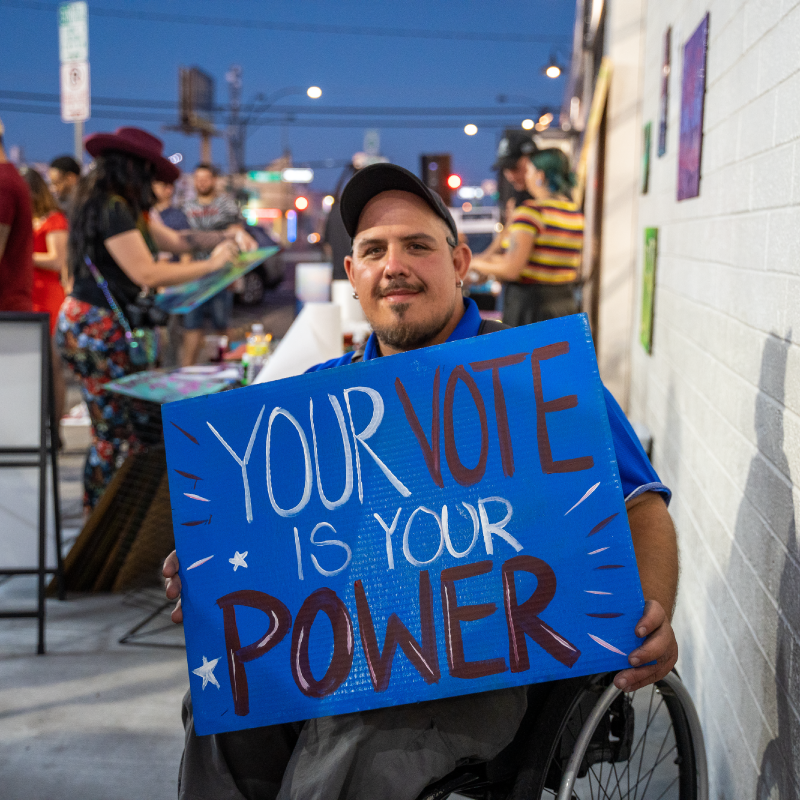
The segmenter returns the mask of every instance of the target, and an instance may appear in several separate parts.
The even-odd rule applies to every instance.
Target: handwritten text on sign
[[[626,654],[639,644],[632,631],[643,605],[603,396],[585,316],[575,316],[240,390],[168,404],[163,411],[175,535],[181,567],[188,658],[197,732],[205,734],[476,692],[626,667]]]

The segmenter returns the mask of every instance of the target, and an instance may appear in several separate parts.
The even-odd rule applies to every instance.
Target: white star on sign
[[[233,564],[234,573],[240,565],[245,568],[248,566],[245,561],[245,558],[248,554],[248,550],[243,553],[239,553],[237,550],[233,558],[229,559],[229,563]]]
[[[204,690],[209,681],[215,685],[219,689],[220,685],[212,672],[219,660],[218,658],[208,662],[204,655],[203,658],[203,665],[192,672],[203,679],[202,689]]]

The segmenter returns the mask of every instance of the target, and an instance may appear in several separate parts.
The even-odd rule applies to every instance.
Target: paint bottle
[[[259,323],[254,323],[251,327],[251,332],[247,339],[244,362],[245,370],[245,382],[248,386],[253,383],[266,361],[268,354],[271,335],[265,334],[263,324]]]

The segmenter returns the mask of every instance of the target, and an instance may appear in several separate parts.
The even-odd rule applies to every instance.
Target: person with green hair
[[[575,181],[567,156],[557,147],[531,153],[525,175],[526,187],[533,199],[525,201],[516,208],[509,226],[509,244],[504,253],[473,258],[470,267],[484,279],[493,278],[505,283],[503,322],[514,327],[577,313],[581,311],[576,292],[580,270],[584,228],[584,215],[572,198],[572,191]]]

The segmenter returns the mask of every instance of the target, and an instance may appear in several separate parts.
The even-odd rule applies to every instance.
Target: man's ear
[[[465,244],[459,244],[453,251],[452,256],[456,277],[460,280],[464,280],[468,271],[472,256],[469,246]]]
[[[355,292],[356,289],[353,278],[354,261],[351,255],[347,255],[344,259],[344,265],[347,276],[350,283]]]

